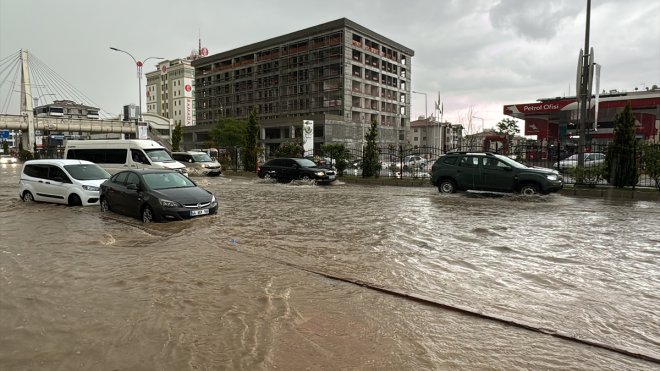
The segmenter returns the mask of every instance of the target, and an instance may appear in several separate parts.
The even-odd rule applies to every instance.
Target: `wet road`
[[[580,338],[660,358],[660,203],[571,198],[560,195],[532,198],[487,196],[470,194],[440,195],[435,188],[376,187],[337,183],[327,187],[304,184],[270,184],[250,178],[195,178],[221,201],[219,215],[181,222],[149,225],[99,209],[23,203],[17,196],[19,166],[0,167],[0,370],[512,370],[659,370],[659,364],[370,289],[370,284],[554,330]],[[365,283],[361,286],[326,277],[335,276]]]

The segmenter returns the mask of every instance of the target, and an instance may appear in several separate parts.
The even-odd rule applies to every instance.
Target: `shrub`
[[[575,179],[576,184],[580,184],[587,185],[593,188],[597,184],[603,179],[604,169],[604,165],[597,165],[588,167],[580,166],[575,167],[577,168],[570,169],[568,173]]]

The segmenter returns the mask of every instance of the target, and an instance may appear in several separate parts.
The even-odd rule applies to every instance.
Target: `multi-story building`
[[[146,92],[147,100],[147,112],[171,119],[173,120],[174,125],[180,124],[182,127],[195,125],[194,82],[194,69],[191,65],[191,58],[186,59],[181,59],[167,60],[160,62],[157,66],[157,70],[146,74],[147,82]]]
[[[410,126],[409,143],[413,148],[426,147],[431,147],[442,152],[447,152],[459,147],[462,141],[463,133],[463,127],[459,124],[452,124],[448,122],[439,122],[432,116],[427,119],[421,117],[417,120],[411,122]]]
[[[374,119],[379,125],[379,141],[386,143],[403,143],[410,124],[411,64],[414,51],[347,19],[344,18],[193,61],[196,76],[195,81],[197,126],[184,129],[184,146],[203,147],[208,140],[208,133],[220,118],[247,118],[252,108],[256,110],[261,128],[261,140],[268,154],[282,143],[300,138],[304,120],[312,120],[314,124],[314,145],[317,150],[323,143],[344,143],[348,148],[361,146],[366,131]]]

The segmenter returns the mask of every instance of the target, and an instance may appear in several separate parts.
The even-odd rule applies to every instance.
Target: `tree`
[[[362,175],[364,178],[373,176],[378,177],[381,166],[379,160],[379,150],[377,146],[376,139],[378,135],[378,125],[375,118],[372,121],[370,129],[365,135],[366,145],[363,155],[363,170]]]
[[[229,119],[221,119],[216,124],[209,134],[215,144],[219,147],[243,147],[245,143],[246,133],[246,124],[243,120]]]
[[[254,106],[249,115],[249,116],[245,133],[245,138],[243,150],[243,166],[245,171],[254,172],[257,168],[258,156],[259,150],[258,143],[259,127],[256,110]]]
[[[330,157],[335,163],[335,165],[339,174],[342,175],[344,170],[348,164],[348,159],[350,154],[347,148],[342,144],[325,144],[321,146],[321,150],[323,154]]]
[[[650,178],[654,180],[656,186],[660,191],[660,144],[655,144],[647,143],[643,148],[642,164],[646,173]]]
[[[9,152],[9,145],[8,141],[4,140],[2,142],[3,152],[6,154],[10,153]]]
[[[618,188],[635,185],[639,178],[639,173],[636,165],[636,161],[635,157],[637,153],[635,134],[635,120],[629,103],[627,104],[623,111],[616,115],[614,125],[614,138],[613,142],[609,144],[605,160],[604,173],[604,177],[609,183]]]
[[[501,135],[506,135],[510,147],[516,134],[520,133],[520,129],[519,129],[515,120],[509,118],[505,118],[496,124],[495,132]]]
[[[180,150],[180,144],[182,139],[183,133],[182,127],[180,122],[176,124],[174,129],[172,133],[172,151],[176,152]]]
[[[274,155],[276,157],[302,157],[304,152],[304,148],[300,143],[294,142],[286,142],[288,143],[283,143],[275,150]]]

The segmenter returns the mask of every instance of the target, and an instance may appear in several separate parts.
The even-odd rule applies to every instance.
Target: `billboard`
[[[314,122],[311,120],[303,120],[303,142],[304,156],[312,156],[314,152],[314,127],[313,129]]]

